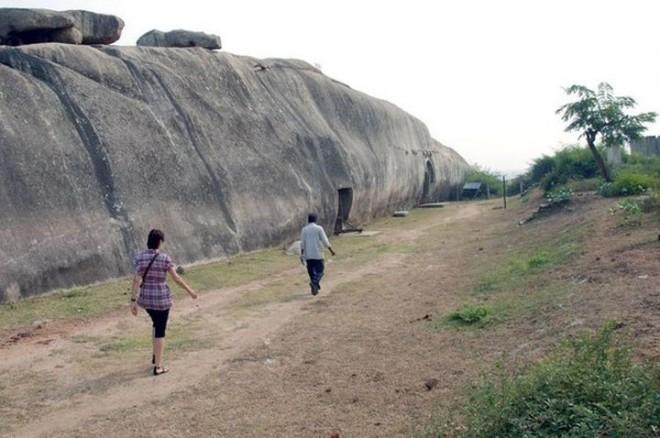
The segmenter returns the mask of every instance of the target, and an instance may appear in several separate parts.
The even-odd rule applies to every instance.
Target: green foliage
[[[482,182],[482,193],[485,197],[487,184],[490,188],[490,194],[493,196],[501,194],[502,182],[502,178],[488,169],[480,167],[481,166],[475,164],[471,173],[465,177],[465,182]]]
[[[535,159],[529,171],[530,178],[533,183],[538,183],[545,175],[549,174],[554,171],[557,166],[557,164],[554,156],[543,155],[542,157]]]
[[[561,188],[547,192],[545,196],[552,204],[556,204],[560,205],[569,203],[572,199],[574,194],[572,190],[565,188]]]
[[[628,171],[633,173],[656,176],[656,177],[660,177],[660,156],[654,156],[648,157],[637,154],[623,154],[623,164],[620,171]]]
[[[589,178],[587,179],[579,179],[577,180],[571,179],[566,182],[565,187],[570,190],[574,192],[584,192],[597,191],[602,184],[603,180],[599,178]]]
[[[562,121],[568,122],[566,132],[577,131],[581,132],[580,137],[584,136],[593,140],[600,134],[601,144],[606,147],[618,146],[639,138],[646,128],[643,124],[655,122],[657,114],[653,112],[641,113],[637,115],[629,115],[624,111],[637,105],[633,98],[625,96],[614,96],[612,87],[604,82],[599,84],[596,92],[584,86],[578,85],[573,85],[565,89],[567,95],[577,95],[578,100],[561,106],[555,113],[561,114]]]
[[[612,183],[604,183],[599,189],[599,193],[603,196],[607,197],[618,196],[627,196],[636,195],[644,193],[649,189],[660,185],[660,177],[636,173],[628,169],[626,169],[618,173]]]
[[[557,109],[556,113],[561,115],[562,120],[568,123],[565,131],[580,131],[580,137],[585,137],[590,150],[594,157],[605,180],[610,182],[611,178],[610,173],[597,147],[608,147],[621,146],[625,143],[640,138],[642,133],[646,130],[645,124],[654,122],[657,114],[653,112],[642,113],[635,115],[626,114],[626,110],[634,107],[637,103],[633,98],[624,96],[614,96],[612,87],[606,83],[600,83],[596,92],[584,86],[578,85],[573,85],[565,89],[567,95],[576,95],[578,100],[566,104]]]
[[[627,226],[637,226],[641,225],[641,220],[643,212],[641,206],[636,202],[628,200],[625,200],[618,203],[613,207],[610,208],[609,211],[611,215],[615,215],[619,213],[623,213],[623,220],[622,225]]]
[[[549,241],[545,245],[538,246],[527,254],[518,254],[508,257],[502,266],[487,271],[473,290],[478,295],[496,293],[505,290],[510,290],[521,287],[525,287],[529,282],[534,280],[535,276],[540,273],[570,262],[577,252],[581,238],[581,228],[575,228],[570,232]]]
[[[502,367],[492,376],[487,376],[470,397],[465,409],[464,421],[466,428],[465,437],[519,436],[549,437],[554,436],[656,436],[660,431],[660,387],[655,369],[635,364],[631,359],[630,351],[614,337],[615,324],[609,324],[594,336],[585,336],[569,342],[547,359],[518,376],[509,376]]]
[[[555,187],[565,184],[571,180],[591,179],[598,175],[598,169],[591,153],[589,150],[578,146],[568,146],[558,151],[551,157],[544,158],[552,158],[554,165],[551,171],[545,174],[540,178],[539,183],[542,188],[547,191]],[[537,168],[536,174],[541,173]],[[534,172],[534,166],[531,171]]]
[[[490,316],[490,308],[483,306],[466,306],[447,316],[449,321],[461,325],[475,325],[477,324],[482,325],[487,322]]]

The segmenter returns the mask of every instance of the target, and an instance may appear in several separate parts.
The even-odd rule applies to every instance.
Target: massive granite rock
[[[18,47],[0,47],[0,292],[1,298],[9,287],[25,296],[52,289],[106,279],[130,272],[133,253],[144,245],[149,228],[163,228],[167,237],[165,250],[180,264],[281,244],[296,237],[308,211],[318,211],[322,224],[332,230],[338,214],[358,224],[393,210],[408,208],[423,199],[437,199],[460,181],[468,166],[458,154],[434,140],[423,123],[388,102],[373,98],[335,81],[303,61],[275,59],[260,60],[197,48],[179,49],[41,44]]]
[[[62,12],[44,9],[0,8],[0,45],[10,45],[14,46],[47,42],[55,42],[71,44],[111,44],[119,39],[124,25],[123,21],[119,17],[80,10],[62,11]]]
[[[221,38],[215,35],[185,30],[173,30],[168,32],[164,32],[154,29],[141,36],[137,41],[137,46],[160,47],[177,47],[181,48],[190,47],[201,47],[213,50],[216,49],[221,49]]]
[[[74,27],[80,31],[82,35],[82,44],[111,44],[120,39],[124,24],[122,19],[113,15],[100,14],[82,10],[72,10],[64,12],[73,18],[75,23]]]

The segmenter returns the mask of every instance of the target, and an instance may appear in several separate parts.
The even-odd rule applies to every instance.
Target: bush
[[[623,159],[624,163],[621,167],[621,171],[629,171],[633,173],[649,175],[660,176],[660,157],[656,156],[648,157],[637,154],[632,154],[628,155],[624,155]]]
[[[618,173],[612,183],[604,183],[599,189],[599,193],[603,196],[607,197],[618,196],[626,196],[637,195],[645,192],[652,187],[657,186],[660,182],[660,178],[649,175],[634,173],[629,170],[625,170]]]
[[[567,344],[552,356],[518,377],[510,377],[502,370],[493,378],[486,379],[471,397],[466,407],[465,424],[467,428],[465,437],[522,436],[655,436],[660,432],[660,386],[654,369],[634,364],[629,350],[615,341],[614,332],[615,325],[610,323],[599,334],[579,338]]]
[[[448,320],[452,322],[455,322],[461,325],[473,325],[479,323],[485,323],[489,317],[490,311],[487,307],[483,306],[467,306],[449,315]]]
[[[531,167],[529,172],[531,181],[534,183],[540,182],[543,177],[548,174],[553,172],[556,167],[556,163],[554,157],[544,155],[540,158],[535,159]]]
[[[531,182],[537,182],[546,191],[550,190],[555,187],[565,184],[570,180],[578,180],[594,178],[599,175],[599,171],[591,153],[588,149],[578,146],[568,146],[558,151],[552,156],[544,156],[539,159],[535,160],[530,170]]]
[[[597,191],[602,184],[603,180],[599,178],[591,178],[587,179],[577,180],[572,179],[568,180],[564,187],[574,192],[578,192]]]
[[[570,202],[574,194],[572,190],[565,188],[561,188],[548,192],[545,196],[550,202],[550,203],[559,205],[564,204]]]

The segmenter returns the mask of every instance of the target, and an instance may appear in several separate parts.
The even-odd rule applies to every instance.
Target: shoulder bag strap
[[[142,281],[140,285],[140,287],[141,289],[144,285],[146,278],[146,276],[156,258],[158,257],[159,253],[157,252],[153,258],[151,260],[149,264],[145,270],[142,277]]]

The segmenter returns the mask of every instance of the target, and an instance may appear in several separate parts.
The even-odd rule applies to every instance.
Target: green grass
[[[293,257],[284,255],[280,249],[272,249],[234,256],[228,260],[201,265],[193,266],[187,269],[184,278],[194,289],[201,291],[206,291],[226,287],[234,287],[252,281],[267,277],[275,273],[283,271],[291,267],[297,260]],[[173,289],[181,290],[175,285]]]
[[[555,282],[552,274],[554,270],[571,262],[578,253],[586,231],[586,225],[575,226],[559,235],[534,240],[527,243],[516,242],[505,257],[498,259],[491,258],[483,264],[483,272],[476,283],[467,293],[468,297],[473,303],[434,322],[433,328],[437,330],[468,327],[479,328],[490,327],[503,322],[522,317],[534,318],[556,305],[571,291],[571,286],[564,281]]]
[[[468,326],[473,327],[483,327],[491,321],[493,316],[491,308],[483,305],[469,305],[463,307],[452,313],[448,317],[443,320],[440,320],[440,324],[444,323],[456,327],[464,327]]]
[[[464,404],[452,409],[447,422],[437,421],[427,436],[459,435],[466,437],[519,436],[540,437],[563,436],[589,437],[598,436],[627,436],[644,437],[660,435],[660,371],[651,365],[640,365],[633,362],[630,348],[614,336],[614,324],[609,324],[596,335],[585,336],[566,342],[564,346],[541,362],[512,374],[501,366],[482,378],[481,382],[468,389]],[[456,424],[461,424],[463,432],[457,435]]]
[[[35,321],[51,320],[74,317],[84,317],[102,314],[111,310],[127,305],[129,283],[127,279],[98,285],[61,291],[47,296],[29,298],[18,301],[15,305],[4,304],[0,305],[0,330],[17,327],[28,326]]]
[[[168,328],[167,339],[167,351],[175,353],[180,352],[195,351],[210,348],[214,345],[210,338],[210,334],[204,334],[201,330],[179,324],[175,324]],[[152,339],[149,330],[145,330],[139,335],[125,335],[114,337],[110,340],[104,340],[98,343],[99,352],[111,354],[118,354],[122,355],[126,353],[135,352],[151,351],[152,347]]]
[[[530,281],[534,282],[537,275],[570,262],[578,252],[582,232],[581,228],[574,228],[558,238],[539,244],[533,249],[524,248],[509,256],[503,263],[499,263],[481,276],[478,283],[473,289],[473,294],[489,294],[528,286]]]

